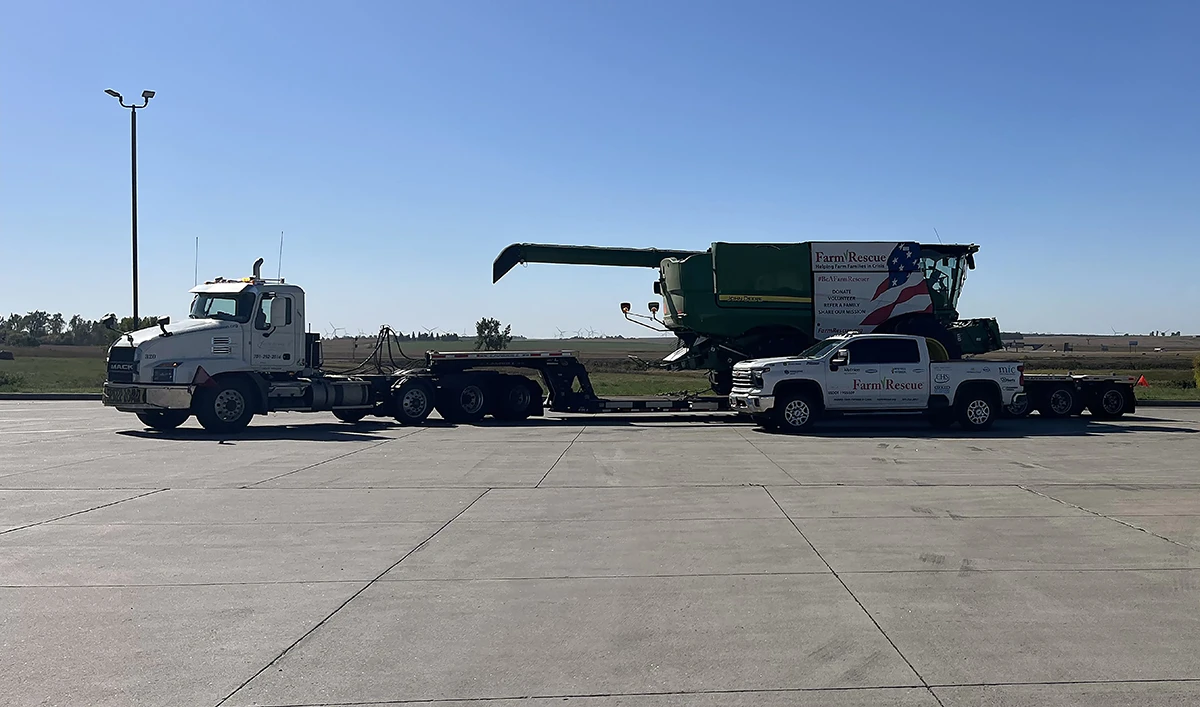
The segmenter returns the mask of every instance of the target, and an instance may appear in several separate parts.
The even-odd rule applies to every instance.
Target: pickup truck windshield
[[[206,293],[198,294],[193,301],[189,317],[195,319],[215,319],[245,323],[249,321],[253,313],[256,296],[252,291],[241,293],[224,293],[218,294]]]
[[[838,338],[836,339],[827,339],[815,344],[799,354],[797,358],[820,358],[841,344],[845,343],[845,339]]]

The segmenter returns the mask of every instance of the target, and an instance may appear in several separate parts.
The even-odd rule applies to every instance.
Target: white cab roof
[[[228,281],[224,282],[206,283],[193,288],[188,292],[195,293],[239,293],[255,287],[253,282]]]

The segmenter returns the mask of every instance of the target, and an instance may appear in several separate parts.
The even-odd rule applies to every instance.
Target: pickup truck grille
[[[732,386],[734,391],[748,391],[754,388],[753,378],[749,371],[737,371],[735,370],[732,375]]]
[[[135,351],[133,347],[122,346],[110,349],[109,356],[107,360],[107,381],[118,383],[133,383],[137,372],[137,365],[134,359]]]

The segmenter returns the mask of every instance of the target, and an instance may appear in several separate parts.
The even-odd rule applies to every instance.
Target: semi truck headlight
[[[176,368],[180,365],[178,361],[158,364],[153,370],[153,382],[158,383],[170,383],[174,382],[175,372]]]

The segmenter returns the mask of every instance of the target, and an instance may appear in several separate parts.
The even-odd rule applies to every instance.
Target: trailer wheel
[[[531,381],[523,376],[511,376],[503,381],[499,387],[499,396],[493,416],[498,419],[510,421],[522,420],[528,418],[532,413],[535,406],[535,395]]]
[[[1089,403],[1088,409],[1092,416],[1101,419],[1117,419],[1126,413],[1129,406],[1126,393],[1118,386],[1110,384],[1102,387],[1097,392],[1093,401]]]
[[[1047,392],[1038,408],[1039,412],[1042,416],[1053,418],[1064,418],[1077,414],[1081,408],[1078,393],[1074,386],[1064,385],[1059,385],[1052,388]]]
[[[195,395],[193,405],[196,418],[207,431],[218,433],[232,433],[244,429],[250,422],[254,414],[252,403],[254,398],[247,382],[239,378],[216,379],[214,386],[201,388]]]
[[[992,426],[999,411],[999,406],[995,395],[981,386],[977,386],[961,395],[956,402],[956,415],[961,426],[965,430],[979,431],[988,429]]]
[[[410,378],[395,388],[393,392],[393,399],[394,417],[401,425],[420,425],[434,409],[434,388],[428,381],[418,378]]]
[[[187,410],[166,410],[162,411],[149,411],[136,413],[139,420],[148,427],[161,431],[167,431],[175,429],[181,425],[189,418],[191,413]]]
[[[368,411],[364,410],[351,410],[334,410],[333,415],[340,421],[352,424],[358,423],[366,416]]]
[[[435,406],[439,413],[446,421],[458,423],[471,423],[476,422],[483,418],[487,412],[487,395],[483,387],[478,381],[469,379],[465,381],[445,385],[441,391]]]
[[[813,396],[805,392],[799,392],[782,395],[777,402],[773,411],[775,424],[780,430],[791,433],[797,433],[806,431],[812,427],[818,415],[818,405]]]
[[[1033,410],[1030,397],[1028,394],[1021,398],[1019,402],[1012,403],[1004,407],[1003,411],[1006,416],[1017,418],[1027,417]]]

